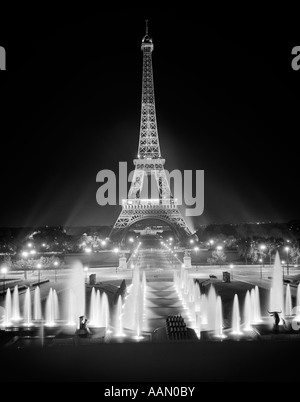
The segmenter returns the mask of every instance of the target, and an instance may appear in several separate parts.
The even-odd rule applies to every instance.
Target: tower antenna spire
[[[148,19],[145,20],[146,26],[146,35],[148,35]]]

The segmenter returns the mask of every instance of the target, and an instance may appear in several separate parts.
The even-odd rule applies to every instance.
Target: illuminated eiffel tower
[[[128,199],[122,200],[122,210],[110,234],[112,240],[121,240],[129,228],[136,222],[147,219],[155,219],[163,221],[172,228],[180,240],[192,235],[177,205],[177,200],[173,198],[164,168],[165,161],[161,156],[158,133],[155,107],[154,86],[152,64],[152,52],[154,48],[153,42],[148,33],[148,25],[146,20],[146,33],[142,40],[141,49],[143,52],[143,73],[142,94],[141,117],[139,143],[137,159],[134,159],[135,168],[133,178],[128,196]],[[157,198],[142,198],[143,194],[143,188],[148,186],[148,180],[149,175],[151,179],[151,184],[155,181],[157,188]]]

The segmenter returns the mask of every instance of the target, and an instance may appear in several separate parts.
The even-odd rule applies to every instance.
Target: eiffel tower
[[[143,53],[143,72],[140,134],[137,159],[134,159],[135,168],[131,185],[128,196],[128,199],[122,200],[122,210],[110,234],[111,240],[121,240],[124,236],[129,228],[135,223],[142,220],[149,219],[161,220],[173,229],[179,239],[183,239],[193,235],[192,234],[178,208],[177,200],[173,198],[164,168],[165,160],[161,156],[157,126],[155,106],[154,87],[152,63],[152,52],[154,48],[153,41],[148,34],[148,23],[146,19],[146,33],[142,40],[141,49]],[[148,176],[151,176],[151,183],[156,182],[158,198],[140,198],[143,193],[143,187],[148,185]]]

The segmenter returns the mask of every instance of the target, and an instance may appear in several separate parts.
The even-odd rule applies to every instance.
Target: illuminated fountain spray
[[[143,320],[145,299],[146,283],[146,277],[145,275],[144,280],[140,281],[140,275],[138,266],[135,267],[133,274],[132,283],[129,288],[129,292],[126,298],[124,306],[123,315],[123,321],[124,327],[133,330],[136,334],[136,339],[140,339],[143,328]]]
[[[138,340],[141,336],[141,333],[143,329],[143,321],[144,301],[144,297],[142,287],[141,285],[138,290],[137,296],[136,298],[137,304],[136,302],[135,316],[136,336]]]
[[[100,328],[102,324],[101,321],[101,298],[99,289],[96,291],[94,287],[92,289],[90,301],[90,310],[89,321],[88,325],[93,327]]]
[[[235,293],[233,305],[232,322],[232,332],[230,332],[234,335],[238,335],[242,334],[242,333],[240,329],[240,319],[239,304],[238,295],[236,294]]]
[[[143,271],[142,278],[142,289],[144,297],[145,300],[147,287],[146,279],[146,275],[145,271]]]
[[[173,281],[175,289],[178,294],[178,296],[181,290],[181,285],[180,276],[177,271],[174,271],[173,274]]]
[[[24,305],[24,314],[23,312],[24,320],[24,325],[29,326],[33,325],[32,324],[32,320],[31,305],[31,295],[30,290],[28,287],[25,294]]]
[[[123,296],[119,295],[117,303],[116,311],[115,316],[115,335],[118,337],[125,336],[123,328],[123,321],[122,302],[122,297]]]
[[[261,322],[261,316],[260,299],[259,290],[258,286],[255,286],[255,319],[257,323]]]
[[[207,321],[208,319],[207,325],[207,329],[209,330],[213,330],[215,329],[216,315],[216,310],[217,298],[215,290],[213,285],[211,285],[208,294],[208,308]]]
[[[246,331],[251,331],[252,327],[251,328],[252,317],[251,304],[250,293],[248,290],[246,293],[244,305],[244,325],[243,329]],[[254,318],[253,319],[254,321]]]
[[[208,323],[208,302],[207,297],[204,293],[201,297],[200,312],[201,321],[201,325],[206,327]]]
[[[72,290],[70,288],[67,295],[67,325],[73,326],[78,324],[77,323],[75,320],[74,305],[74,295]]]
[[[195,323],[194,328],[199,339],[200,339],[201,335],[201,293],[200,288],[197,283],[196,285],[195,283],[194,290],[194,315]]]
[[[101,295],[99,289],[97,289],[96,296],[96,310],[95,314],[96,318],[95,326],[100,327],[101,325]]]
[[[70,278],[69,282],[69,286],[70,291],[66,300],[67,306],[67,320],[69,325],[72,325],[76,323],[78,329],[79,327],[79,317],[85,315],[85,277],[83,267],[80,262],[76,262],[73,267]]]
[[[107,330],[108,331],[110,319],[110,315],[108,298],[106,293],[104,291],[101,298],[101,311],[100,315],[101,319],[101,325],[99,326],[106,328]],[[100,292],[99,295],[100,297]]]
[[[21,320],[20,310],[19,299],[19,293],[17,284],[14,288],[13,294],[12,307],[12,319],[13,321],[17,321]]]
[[[192,280],[191,283],[191,296],[193,296],[189,299],[191,300],[190,305],[190,312],[192,325],[196,331],[200,332],[200,324],[201,326],[200,315],[201,295],[200,289],[199,285]]]
[[[10,288],[8,288],[6,292],[5,303],[5,314],[4,325],[7,326],[11,326],[12,324],[12,301]]]
[[[180,295],[181,299],[183,295],[184,284],[184,280],[186,276],[186,271],[183,264],[182,264],[180,273],[178,277],[178,291]]]
[[[55,326],[57,319],[58,321],[59,315],[58,300],[57,296],[56,291],[51,288],[50,288],[46,303],[45,320],[45,325],[50,326]]]
[[[299,315],[300,313],[300,284],[299,282],[297,289],[296,303],[296,307],[297,315]]]
[[[223,316],[222,301],[220,296],[217,297],[216,305],[215,324],[214,335],[219,338],[225,338],[225,336],[223,333]]]
[[[34,296],[34,314],[33,316],[34,320],[40,320],[42,319],[42,315],[41,302],[40,289],[38,285],[35,289]]]
[[[196,283],[195,282],[194,289],[194,307],[195,313],[197,316],[199,312],[200,314],[201,304],[201,293],[199,285]]]
[[[271,286],[270,290],[269,299],[269,306],[272,306],[274,304],[273,299],[273,290]]]
[[[270,306],[269,310],[272,312],[284,312],[284,306],[283,283],[283,272],[281,264],[280,259],[279,253],[277,252],[275,257],[275,261],[273,269],[272,290],[272,296],[270,296]]]
[[[261,322],[260,303],[259,292],[258,287],[251,289],[250,295],[251,315],[251,324],[257,324],[257,323]]]
[[[94,326],[95,326],[97,318],[96,317],[96,292],[94,287],[93,287],[91,292],[90,303],[90,310],[89,321],[89,325]]]
[[[292,300],[291,296],[290,285],[288,284],[286,288],[286,292],[285,307],[285,315],[287,316],[291,316],[292,314]]]

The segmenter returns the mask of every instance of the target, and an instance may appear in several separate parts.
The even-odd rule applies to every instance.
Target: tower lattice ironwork
[[[165,160],[161,156],[157,125],[155,105],[154,86],[152,62],[152,54],[154,47],[153,41],[148,34],[148,24],[146,20],[146,33],[142,40],[141,49],[143,53],[142,105],[141,106],[141,117],[139,142],[137,159],[134,159],[135,168],[131,185],[127,199],[122,201],[122,210],[110,234],[111,239],[116,240],[120,240],[124,235],[131,225],[139,221],[146,219],[156,219],[161,220],[168,224],[175,232],[179,238],[187,237],[192,235],[177,205],[177,200],[173,198],[164,168]],[[148,180],[146,180],[150,175],[151,183],[155,182],[157,189],[157,198],[143,197],[143,188],[148,186]]]

